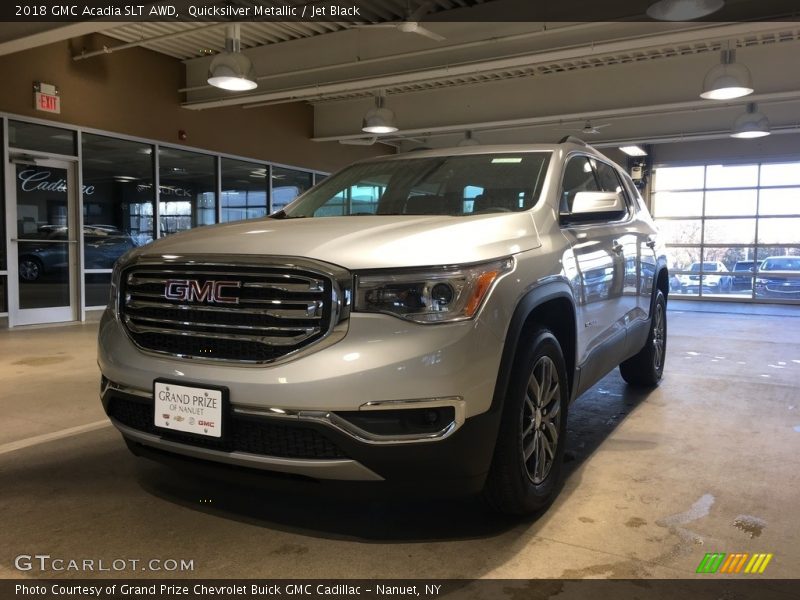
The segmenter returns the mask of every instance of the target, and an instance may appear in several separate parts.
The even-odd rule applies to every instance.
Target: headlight
[[[472,318],[479,310],[495,282],[514,267],[513,257],[497,261],[467,266],[431,268],[421,271],[398,272],[357,275],[354,311],[384,313],[421,323],[432,323],[456,321]]]
[[[109,308],[116,316],[118,303],[117,298],[120,287],[121,270],[120,263],[116,262],[113,268],[107,308]]]

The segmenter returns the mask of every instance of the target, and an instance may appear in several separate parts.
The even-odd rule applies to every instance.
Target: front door
[[[7,219],[11,241],[9,257],[9,326],[72,321],[78,319],[79,238],[77,224],[77,189],[74,163],[59,160],[22,158],[13,160],[6,166],[9,197]]]

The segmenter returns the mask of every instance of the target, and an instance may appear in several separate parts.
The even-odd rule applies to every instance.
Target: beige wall
[[[99,35],[66,41],[0,57],[0,70],[4,80],[0,90],[0,111],[40,118],[140,137],[325,171],[333,171],[357,159],[390,152],[386,146],[362,147],[344,146],[337,143],[317,143],[309,141],[313,128],[313,110],[311,106],[299,103],[252,109],[234,107],[196,111],[180,108],[181,95],[177,91],[184,83],[184,66],[180,61],[145,49],[137,48],[75,62],[71,57],[83,49],[92,50],[122,43]],[[57,86],[62,99],[61,115],[53,115],[33,109],[33,81],[43,81]],[[178,130],[185,130],[188,138],[182,142],[178,137]]]

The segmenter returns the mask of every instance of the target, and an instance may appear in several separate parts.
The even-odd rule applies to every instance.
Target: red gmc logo
[[[231,295],[226,295],[225,290],[240,289],[241,281],[206,281],[202,284],[197,280],[184,280],[171,279],[166,281],[164,297],[171,300],[192,301],[210,303],[239,304],[239,297]]]

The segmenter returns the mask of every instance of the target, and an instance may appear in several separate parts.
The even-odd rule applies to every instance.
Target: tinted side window
[[[625,206],[629,207],[628,195],[620,179],[620,176],[616,169],[605,163],[599,161],[595,161],[595,166],[597,170],[598,178],[602,187],[602,191],[617,193]]]
[[[590,159],[581,155],[570,159],[567,164],[564,172],[560,205],[560,211],[563,213],[571,212],[574,198],[577,193],[583,191],[601,191],[595,175]]]
[[[594,160],[597,171],[597,175],[601,186],[601,191],[620,193],[622,193],[622,186],[615,169],[605,163]]]

